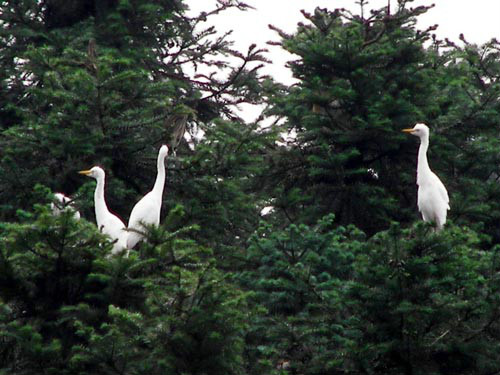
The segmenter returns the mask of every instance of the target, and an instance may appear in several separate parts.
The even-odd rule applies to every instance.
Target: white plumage
[[[73,217],[77,220],[81,219],[80,218],[80,213],[76,209],[71,198],[61,193],[54,193],[54,200],[51,204],[52,213],[56,216],[58,216],[64,211],[74,211]]]
[[[106,204],[104,195],[105,173],[103,169],[97,166],[95,166],[88,170],[80,171],[79,173],[96,179],[97,183],[94,195],[95,212],[97,225],[100,231],[110,237],[115,242],[112,250],[112,254],[115,255],[126,249],[126,244],[127,234],[125,225],[122,220],[110,212]]]
[[[427,158],[427,151],[429,144],[429,128],[424,124],[419,123],[410,129],[403,129],[403,132],[411,134],[420,138],[420,145],[418,153],[417,168],[418,202],[418,207],[424,221],[429,222],[434,222],[438,230],[442,228],[446,222],[447,212],[450,209],[448,193],[444,185],[435,173],[432,172],[429,166]]]
[[[162,145],[159,151],[157,161],[157,177],[153,189],[144,196],[133,208],[128,223],[128,229],[130,229],[127,240],[127,245],[128,249],[132,249],[136,244],[144,238],[144,224],[158,226],[160,222],[160,216],[165,179],[165,158],[168,154],[168,146]]]

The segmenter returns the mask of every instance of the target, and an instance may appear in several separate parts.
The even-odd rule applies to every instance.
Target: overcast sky
[[[275,32],[268,28],[268,24],[272,24],[285,31],[292,32],[296,29],[297,22],[304,21],[300,9],[311,12],[318,6],[333,9],[343,7],[357,12],[359,8],[355,0],[248,0],[245,2],[257,9],[244,12],[235,10],[228,11],[212,19],[219,31],[233,30],[233,37],[236,49],[244,51],[253,43],[269,49],[274,66],[267,68],[266,72],[270,73],[277,79],[288,83],[291,79],[290,72],[282,69],[283,65],[291,56],[286,54],[278,47],[266,46],[266,42],[270,40],[279,40]],[[439,25],[437,32],[438,37],[442,38],[446,37],[457,42],[459,33],[463,33],[470,42],[482,43],[494,37],[500,39],[500,0],[438,0],[434,1],[416,0],[412,6],[436,4],[428,13],[420,17],[418,25],[422,28],[435,24]],[[195,12],[212,9],[215,0],[186,0],[187,5]],[[372,0],[368,3],[370,8],[377,8],[387,5],[387,0]],[[392,0],[391,4],[396,4],[397,0]]]
[[[256,43],[258,47],[269,49],[268,57],[273,63],[264,68],[264,73],[271,75],[274,79],[287,84],[291,84],[293,79],[290,71],[283,66],[294,57],[277,46],[266,45],[267,41],[279,41],[278,35],[267,27],[271,24],[287,32],[292,33],[296,30],[297,23],[306,21],[300,12],[301,8],[311,13],[316,7],[332,9],[344,7],[359,14],[359,7],[356,0],[246,0],[246,3],[257,9],[244,12],[236,10],[227,11],[209,20],[210,24],[215,24],[220,33],[233,29],[232,39],[237,50],[245,51],[252,43]],[[422,16],[418,18],[418,27],[422,29],[438,23],[437,36],[442,39],[446,37],[457,42],[459,34],[463,33],[469,42],[481,44],[495,37],[500,40],[500,0],[437,0],[433,1],[423,0],[415,0],[411,6],[428,5],[434,3],[435,7]],[[185,0],[192,12],[198,13],[204,10],[210,10],[214,8],[215,0]],[[370,0],[368,7],[377,9],[387,5],[387,0]],[[391,0],[391,4],[396,4],[398,0]]]

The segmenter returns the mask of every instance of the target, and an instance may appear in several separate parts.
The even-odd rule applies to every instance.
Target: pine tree
[[[106,320],[105,308],[112,295],[108,293],[105,280],[109,278],[103,273],[98,260],[110,251],[112,245],[99,234],[94,225],[83,221],[77,222],[70,211],[54,217],[49,207],[40,205],[36,209],[35,213],[19,212],[21,223],[6,224],[3,228],[0,244],[1,258],[1,293],[0,298],[2,309],[1,322],[1,336],[2,372],[20,374],[33,372],[48,373],[72,373],[68,362],[73,346],[85,344],[78,339],[73,325],[74,319],[81,319],[87,326],[96,327],[102,320]]]
[[[275,210],[271,220],[277,225],[248,247],[250,271],[243,273],[244,286],[258,292],[259,302],[268,309],[256,326],[249,346],[256,344],[251,361],[274,369],[277,363],[285,363],[290,372],[319,374],[328,373],[493,373],[498,370],[495,362],[497,347],[496,248],[497,226],[493,225],[497,212],[496,191],[498,106],[497,83],[498,55],[495,40],[480,48],[466,43],[464,49],[432,36],[433,27],[423,31],[415,30],[415,18],[430,8],[426,7],[409,8],[406,2],[399,2],[399,8],[392,14],[385,8],[371,12],[369,17],[355,15],[343,10],[316,9],[314,14],[304,14],[310,25],[300,24],[296,33],[290,36],[279,30],[283,48],[299,56],[289,64],[300,83],[288,88],[283,86],[272,98],[273,108],[269,113],[285,119],[282,132],[291,134],[289,141],[273,153],[266,183]],[[370,239],[359,243],[349,239],[344,252],[352,257],[341,273],[337,268],[329,275],[335,282],[329,291],[335,304],[315,310],[311,308],[318,287],[305,288],[289,252],[309,254],[316,246],[303,241],[321,216],[334,211],[338,224],[354,224],[365,231]],[[432,129],[430,161],[451,191],[452,205],[449,219],[475,229],[450,225],[441,235],[434,235],[423,223],[402,232],[396,223],[389,232],[379,232],[396,219],[408,226],[419,217],[416,208],[415,164],[418,143],[401,137],[400,129],[416,122],[428,122]],[[313,262],[299,267],[315,275]],[[257,338],[269,331],[268,341]],[[332,240],[333,248],[341,246]]]
[[[2,94],[8,101],[2,109],[0,144],[1,248],[2,252],[1,339],[2,373],[107,373],[126,372],[150,374],[170,372],[189,374],[241,373],[243,366],[243,338],[250,314],[245,296],[219,268],[227,268],[236,261],[223,250],[242,251],[242,245],[257,221],[259,209],[253,202],[260,201],[252,182],[269,136],[253,124],[247,126],[234,111],[237,104],[262,102],[260,69],[263,51],[252,45],[245,54],[232,50],[226,35],[212,39],[217,30],[202,27],[205,18],[231,8],[249,8],[239,1],[219,2],[216,9],[192,18],[185,16],[182,1],[99,1],[39,2],[27,0],[1,4],[0,62],[2,68]],[[111,244],[85,218],[93,220],[93,182],[83,181],[75,171],[99,164],[107,171],[106,198],[109,207],[126,220],[132,206],[141,195],[150,190],[156,175],[156,155],[160,144],[168,144],[172,152],[167,163],[167,184],[161,228],[150,228],[148,239],[127,257],[108,257]],[[53,218],[47,205],[39,206],[33,214],[31,206],[52,200],[51,194],[32,193],[36,184],[74,196],[84,219],[77,223],[68,216]],[[233,56],[237,62],[230,65],[221,56]],[[184,203],[186,215],[181,215],[177,203]],[[227,72],[227,78],[218,78],[217,71]],[[203,225],[202,230],[192,233],[195,224]],[[200,141],[196,139],[203,131],[206,136]]]
[[[365,0],[360,1],[361,14],[317,8],[291,36],[278,29],[282,47],[299,57],[288,65],[300,83],[286,88],[259,74],[265,51],[253,45],[245,52],[232,50],[228,35],[217,35],[215,28],[203,28],[206,18],[235,7],[245,11],[249,6],[238,1],[218,1],[214,10],[188,18],[181,0],[23,1],[0,3],[0,88],[3,101],[0,110],[0,374],[166,374],[485,374],[499,373],[498,281],[499,153],[498,134],[500,54],[497,40],[481,46],[437,40],[431,29],[417,30],[414,21],[431,7],[410,8],[411,1],[400,1],[392,14],[388,7],[368,12]],[[163,143],[170,145],[161,226],[148,228],[147,239],[127,256],[109,257],[111,244],[92,223],[94,182],[83,181],[75,172],[99,163],[107,172],[106,198],[111,209],[127,220],[132,205],[154,185],[158,147]],[[431,126],[430,163],[450,191],[452,208],[446,228],[438,233],[421,221],[416,207],[415,164],[418,142],[400,133],[400,129],[425,121]],[[260,119],[246,124],[234,109],[239,103],[266,103],[268,115],[277,116],[272,127],[262,128]],[[70,211],[55,217],[49,209],[53,190],[74,194],[83,218],[77,221]],[[261,217],[260,210],[269,205],[272,213]]]
[[[439,125],[441,131],[435,136],[439,144],[439,157],[435,158],[441,169],[449,175],[448,182],[453,193],[453,208],[451,212],[453,218],[458,223],[464,223],[490,236],[494,244],[499,242],[498,221],[499,210],[498,205],[499,200],[498,167],[500,163],[498,150],[500,149],[498,134],[499,130],[500,106],[497,100],[500,88],[498,78],[500,67],[499,43],[493,40],[481,46],[471,44],[462,36],[463,47],[449,41],[436,43],[441,53],[434,58],[442,63],[447,62],[441,70],[437,80],[440,90],[444,95],[439,96],[437,102],[440,108],[439,114],[433,121]]]
[[[135,201],[152,187],[156,173],[156,153],[161,144],[169,144],[173,152],[178,151],[171,165],[180,164],[193,153],[185,137],[188,133],[194,138],[203,128],[212,126],[214,118],[223,117],[232,122],[235,132],[247,134],[248,130],[235,113],[234,106],[241,103],[255,103],[261,101],[259,95],[261,78],[258,71],[263,61],[262,51],[251,45],[246,54],[232,50],[226,35],[212,39],[217,30],[201,26],[207,17],[234,7],[245,10],[248,6],[237,1],[220,3],[214,11],[191,18],[184,15],[185,5],[178,0],[160,1],[147,0],[135,2],[89,2],[73,0],[60,8],[55,1],[47,4],[27,0],[2,4],[1,21],[4,26],[1,36],[2,54],[0,61],[7,74],[2,89],[8,101],[4,107],[10,115],[2,120],[0,179],[3,217],[11,218],[17,207],[29,209],[34,202],[31,192],[35,182],[73,195],[83,183],[75,171],[100,164],[109,176],[108,203],[125,221]],[[221,60],[223,55],[233,56],[237,62],[232,65]],[[227,78],[221,79],[214,75],[214,69],[225,71]],[[173,196],[178,194],[174,180],[170,186]],[[60,16],[70,14],[64,21],[58,21]]]
[[[493,373],[499,369],[496,360],[500,349],[497,323],[500,304],[498,296],[498,249],[481,250],[481,241],[475,232],[462,227],[453,226],[437,235],[428,224],[420,223],[410,229],[402,230],[399,224],[393,223],[391,229],[368,238],[356,228],[333,227],[333,217],[325,217],[313,227],[292,225],[280,231],[265,225],[251,240],[248,251],[248,268],[239,275],[242,285],[255,293],[252,301],[266,311],[258,317],[247,335],[247,347],[251,373],[257,373],[286,370],[292,373],[315,374],[341,373],[350,374],[372,373],[389,374],[442,374]]]
[[[289,64],[299,84],[278,93],[273,99],[274,109],[270,112],[286,119],[285,129],[296,134],[290,145],[275,156],[274,171],[276,206],[283,217],[292,222],[314,222],[320,217],[333,211],[341,224],[354,223],[371,234],[387,226],[390,220],[408,221],[414,219],[414,162],[410,162],[410,153],[402,158],[402,151],[410,144],[401,134],[400,129],[425,119],[436,111],[436,105],[431,99],[437,91],[434,82],[435,73],[426,55],[424,44],[430,37],[430,30],[418,31],[414,27],[415,17],[425,12],[429,7],[419,7],[409,11],[402,1],[396,13],[390,15],[386,8],[373,11],[369,17],[355,15],[343,10],[316,9],[314,14],[303,13],[311,24],[301,24],[293,36],[279,30],[283,48],[300,57]]]
[[[350,345],[346,358],[354,373],[415,374],[437,373],[442,374],[488,373],[498,371],[498,332],[496,323],[499,305],[498,292],[498,260],[497,251],[482,251],[479,247],[480,241],[475,233],[464,228],[454,226],[438,235],[434,233],[422,222],[410,230],[402,230],[395,223],[389,231],[380,233],[370,239],[358,254],[352,266],[355,271],[353,280],[348,283],[344,299],[351,315],[348,322]]]
[[[291,373],[312,374],[334,373],[342,368],[342,356],[346,349],[346,334],[351,328],[345,324],[346,320],[345,302],[342,297],[344,286],[354,274],[353,261],[364,240],[364,234],[355,228],[333,227],[334,217],[328,215],[311,228],[305,224],[297,225],[293,224],[282,230],[264,224],[255,235],[251,237],[248,250],[247,269],[239,274],[242,286],[255,293],[253,300],[257,307],[265,308],[265,314],[258,317],[248,334],[247,341],[250,373],[255,374],[286,370]]]
[[[54,217],[48,205],[38,205],[33,213],[19,211],[21,223],[3,224],[0,240],[0,343],[1,373],[18,374],[36,373],[59,374],[116,373],[161,374],[167,372],[181,372],[187,374],[239,373],[242,367],[243,335],[247,327],[248,310],[246,304],[247,296],[232,285],[229,280],[216,269],[211,250],[199,245],[193,238],[196,227],[179,227],[182,208],[171,211],[164,228],[151,228],[150,242],[144,245],[138,255],[134,251],[130,257],[109,257],[112,244],[99,233],[93,224],[75,219],[70,211]]]

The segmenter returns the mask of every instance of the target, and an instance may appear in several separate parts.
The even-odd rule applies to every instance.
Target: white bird
[[[152,190],[136,203],[131,212],[128,224],[128,229],[132,229],[129,233],[127,240],[127,245],[128,249],[132,249],[137,243],[143,239],[144,224],[158,226],[160,222],[160,215],[165,179],[165,158],[168,154],[168,146],[162,145],[159,151],[157,161],[157,176]]]
[[[97,182],[94,197],[95,212],[97,225],[100,231],[108,236],[115,242],[112,250],[112,254],[115,255],[126,249],[126,244],[127,234],[125,225],[121,219],[109,211],[104,196],[105,174],[104,170],[97,166],[95,166],[88,170],[79,171],[78,173],[94,178]]]
[[[74,219],[79,220],[80,218],[80,213],[76,209],[71,198],[67,196],[62,193],[54,193],[54,200],[51,204],[51,208],[53,215],[58,216],[65,211],[73,211],[74,213],[73,215]]]
[[[418,153],[417,170],[418,200],[418,207],[424,221],[429,222],[434,222],[438,230],[442,229],[446,221],[447,211],[450,209],[448,193],[444,185],[435,173],[432,172],[429,166],[427,158],[427,151],[429,144],[429,129],[425,124],[419,123],[410,129],[403,129],[402,131],[420,138],[420,145]]]

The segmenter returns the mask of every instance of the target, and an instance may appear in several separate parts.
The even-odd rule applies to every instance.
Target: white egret
[[[79,171],[78,173],[94,178],[97,182],[94,197],[95,212],[97,225],[100,231],[108,236],[115,242],[112,250],[112,254],[115,255],[126,249],[126,244],[127,234],[125,225],[121,219],[110,212],[105,201],[104,195],[105,173],[103,169],[97,166],[95,166],[88,170]]]
[[[160,222],[160,215],[165,179],[165,158],[168,154],[168,146],[162,145],[159,151],[157,161],[157,176],[152,190],[146,194],[143,198],[139,200],[133,208],[128,223],[128,229],[131,229],[128,235],[127,242],[128,249],[132,249],[137,243],[143,239],[144,224],[158,226]]]
[[[76,209],[71,198],[67,196],[62,193],[54,193],[54,200],[51,204],[51,208],[52,212],[55,216],[59,216],[62,212],[67,211],[74,211],[73,216],[76,220],[80,220],[80,213]]]
[[[403,129],[402,131],[420,138],[420,145],[418,153],[417,170],[418,200],[418,207],[424,221],[429,222],[434,222],[439,231],[446,222],[447,210],[450,210],[448,193],[444,185],[435,173],[432,172],[429,166],[427,158],[427,152],[429,144],[429,129],[425,124],[419,123],[410,129]]]

